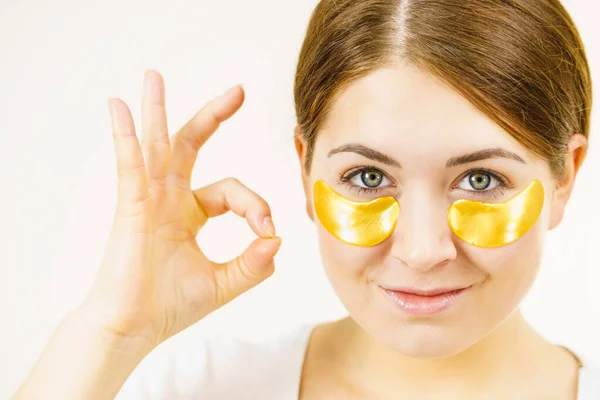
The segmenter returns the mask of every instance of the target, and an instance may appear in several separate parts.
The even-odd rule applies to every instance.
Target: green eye
[[[492,179],[490,175],[485,173],[477,172],[478,173],[473,173],[468,176],[470,185],[473,189],[478,190],[486,190],[490,186]]]
[[[383,180],[383,174],[380,172],[376,170],[364,170],[360,175],[362,183],[367,187],[372,188],[379,186]]]
[[[485,169],[478,169],[465,172],[456,188],[469,192],[469,195],[474,196],[496,197],[499,195],[503,195],[503,189],[511,188],[509,181],[501,175]]]

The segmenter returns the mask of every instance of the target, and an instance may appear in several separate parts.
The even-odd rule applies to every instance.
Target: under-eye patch
[[[513,242],[520,238],[535,225],[541,213],[544,203],[544,189],[542,183],[536,179],[530,183],[527,187],[508,201],[501,203],[487,203],[463,199],[455,201],[448,210],[448,223],[454,234],[466,242],[475,246],[488,248],[504,246]]]
[[[389,237],[394,230],[399,217],[400,205],[394,197],[381,197],[368,202],[357,202],[344,198],[323,181],[317,180],[314,185],[313,192],[315,211],[324,228],[335,237],[345,243],[358,246],[373,246],[380,243]]]
[[[521,192],[506,202],[500,203],[487,203],[462,199],[455,201],[448,210],[448,223],[453,233],[459,238],[472,245],[485,248],[502,246],[513,242],[520,238],[535,224],[541,213],[544,202],[544,191],[542,183],[538,180],[534,180]],[[324,228],[335,237],[345,243],[358,246],[373,246],[382,242],[392,234],[397,223],[400,211],[400,205],[394,197],[381,197],[368,202],[356,202],[345,198],[336,192],[322,180],[316,180],[313,190],[313,198],[316,214]]]

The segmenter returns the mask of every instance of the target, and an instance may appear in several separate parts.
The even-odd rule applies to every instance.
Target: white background
[[[150,1],[0,0],[0,169],[2,173],[0,204],[0,399],[9,397],[34,363],[60,319],[84,298],[97,270],[111,226],[116,199],[115,159],[107,104],[108,97],[119,97],[128,102],[139,130],[143,72],[152,67],[163,74],[166,84],[168,123],[172,134],[206,102],[236,83],[244,83],[246,103],[201,150],[193,177],[193,188],[234,175],[269,201],[278,233],[283,239],[274,276],[190,329],[185,334],[229,335],[257,338],[271,337],[305,323],[337,318],[345,315],[322,270],[313,226],[305,214],[299,167],[293,145],[293,80],[297,58],[308,20],[317,1]],[[595,107],[592,119],[591,148],[562,225],[549,235],[541,274],[522,307],[527,317],[544,335],[600,361],[600,191],[597,178],[600,167],[599,106]],[[198,238],[208,254],[220,262],[240,252],[254,236],[242,220],[230,215],[211,221]],[[594,0],[563,1],[581,31],[592,68],[596,92],[600,79],[599,4]]]

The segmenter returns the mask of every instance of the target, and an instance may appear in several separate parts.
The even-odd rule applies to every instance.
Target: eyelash
[[[459,183],[466,177],[475,173],[483,173],[489,175],[494,179],[498,180],[498,184],[494,189],[484,190],[479,191],[477,190],[465,190],[474,196],[485,197],[493,196],[496,197],[504,194],[504,189],[510,189],[514,187],[506,178],[499,174],[491,170],[484,168],[475,168],[465,172],[458,181]]]
[[[366,195],[364,194],[373,195],[377,193],[388,187],[367,188],[358,186],[351,183],[350,180],[356,176],[366,171],[376,171],[381,174],[388,179],[393,182],[394,181],[390,178],[383,172],[379,169],[375,167],[367,165],[363,165],[365,166],[356,167],[349,170],[340,174],[339,177],[340,182],[341,182],[351,190],[355,191],[360,195]]]
[[[479,191],[475,190],[467,190],[471,195],[483,197],[487,197],[492,196],[497,197],[498,194],[502,195],[504,194],[503,189],[510,189],[514,187],[505,177],[491,170],[484,168],[476,168],[466,171],[458,180],[459,184],[465,177],[475,173],[482,173],[487,174],[498,181],[498,185],[494,188],[489,190],[483,190]],[[387,188],[388,187],[367,188],[354,185],[350,183],[350,180],[356,176],[366,171],[376,171],[388,179],[393,182],[385,173],[376,167],[366,165],[364,166],[356,167],[340,174],[339,179],[345,186],[361,195],[374,195]],[[452,188],[457,188],[455,184]]]

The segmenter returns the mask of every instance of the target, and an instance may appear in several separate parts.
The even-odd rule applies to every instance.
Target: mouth
[[[443,288],[424,290],[412,288],[388,288],[380,286],[379,287],[387,298],[398,307],[405,312],[411,315],[430,315],[438,313],[448,309],[467,291],[473,286],[469,286],[448,288]]]

